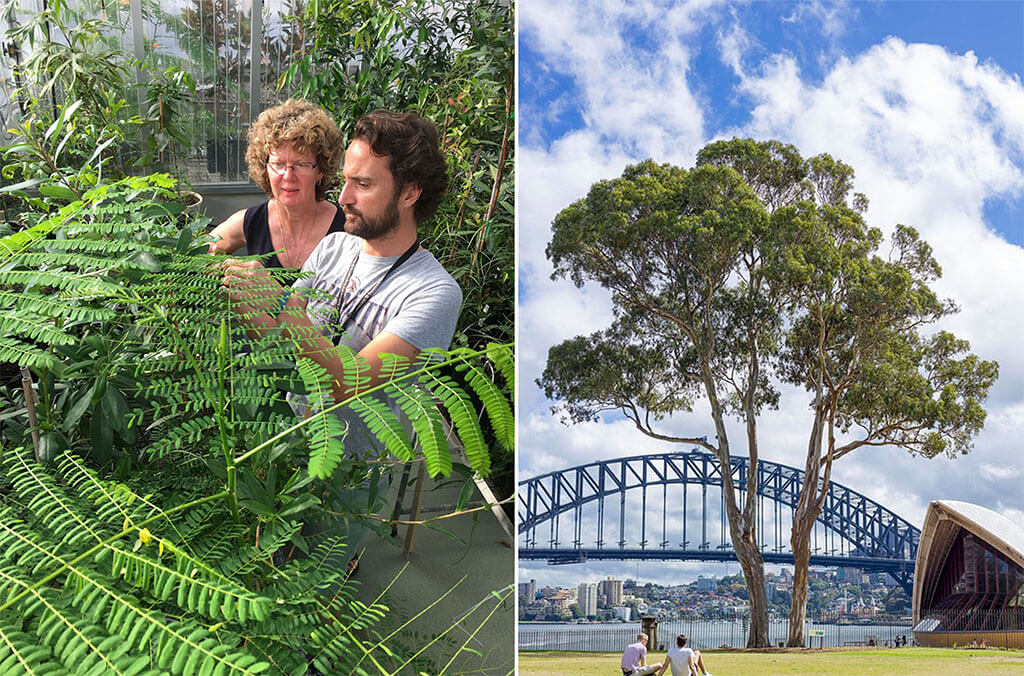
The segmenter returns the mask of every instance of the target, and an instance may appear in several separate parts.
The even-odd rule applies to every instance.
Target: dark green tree
[[[651,438],[696,445],[713,453],[728,468],[733,448],[726,421],[737,418],[744,426],[751,475],[756,475],[759,455],[758,418],[763,409],[778,406],[780,381],[803,386],[812,394],[806,479],[794,522],[792,541],[796,563],[790,643],[801,644],[806,603],[810,532],[828,488],[832,461],[864,445],[891,445],[928,456],[966,451],[985,419],[981,403],[997,374],[997,366],[968,353],[968,345],[947,333],[923,334],[922,328],[956,309],[927,287],[940,273],[928,247],[911,228],[897,227],[888,259],[877,255],[882,233],[864,224],[866,197],[852,193],[853,169],[825,154],[805,160],[794,147],[774,141],[729,140],[702,148],[692,171],[648,161],[627,168],[621,178],[594,184],[588,195],[557,215],[547,253],[554,266],[554,277],[569,277],[579,286],[593,281],[611,290],[616,314],[610,328],[552,347],[540,384],[569,422],[592,420],[604,412],[621,413]],[[758,543],[756,495],[739,491],[726,471],[722,485],[731,539],[751,596],[750,648],[769,644],[763,564]],[[707,401],[716,437],[665,435],[657,423],[677,411],[690,411],[697,400]]]

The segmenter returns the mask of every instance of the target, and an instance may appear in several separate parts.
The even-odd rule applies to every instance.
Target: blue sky
[[[960,55],[971,50],[980,61],[994,63],[1006,73],[1024,76],[1024,0],[875,2],[866,1],[825,5],[777,1],[727,4],[729,13],[755,36],[746,58],[756,60],[772,53],[792,54],[808,82],[820,82],[837,58],[864,51],[892,35],[910,43],[935,44]],[[549,143],[574,130],[587,127],[574,73],[556,60],[547,59],[528,28],[520,32],[519,52],[520,74],[520,108],[528,113],[520,115],[521,138]],[[695,35],[685,37],[695,48],[692,83],[708,109],[708,136],[740,126],[749,120],[749,100],[735,91],[740,79],[722,60],[715,43],[722,24],[708,21]],[[1010,242],[1024,247],[1024,198],[1018,193],[991,197],[985,204],[987,224]],[[629,34],[636,59],[652,58],[653,36],[638,23]],[[816,13],[834,12],[835,34],[806,18]],[[559,109],[554,116],[530,114],[531,111]]]
[[[598,180],[618,176],[626,165],[648,158],[691,167],[698,150],[713,139],[734,137],[775,138],[795,145],[805,157],[827,151],[857,171],[855,189],[869,196],[868,222],[888,233],[898,222],[915,226],[933,247],[945,273],[935,288],[961,305],[962,312],[942,326],[970,340],[975,353],[1000,362],[1002,376],[990,395],[988,424],[968,457],[927,461],[885,448],[860,451],[837,464],[836,479],[919,523],[930,500],[940,498],[974,501],[1024,521],[1024,473],[1018,444],[1024,424],[1024,355],[1019,347],[1024,321],[1024,92],[1024,0],[997,2],[731,2],[715,0],[649,3],[521,0],[519,7],[518,198],[519,298],[519,465],[521,478],[594,460],[670,448],[642,436],[619,418],[569,428],[559,423],[534,381],[543,369],[548,349],[562,340],[606,327],[611,315],[611,302],[603,290],[550,280],[550,265],[543,254],[554,216]],[[789,392],[779,413],[761,421],[768,459],[802,467],[804,400]],[[522,574],[544,581],[614,574],[607,569],[567,566],[553,568],[523,562]],[[707,417],[700,412],[668,420],[668,433],[708,429]],[[670,580],[714,571],[689,564],[681,568],[657,568]],[[894,470],[880,477],[876,468],[884,464]]]

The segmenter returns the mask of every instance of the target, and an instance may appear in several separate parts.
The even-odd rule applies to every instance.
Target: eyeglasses
[[[292,164],[288,164],[283,162],[267,161],[267,168],[277,175],[284,175],[289,168],[298,174],[309,174],[318,166],[318,162],[299,162]]]

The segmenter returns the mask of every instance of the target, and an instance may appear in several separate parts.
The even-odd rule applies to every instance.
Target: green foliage
[[[648,161],[626,169],[621,178],[594,184],[588,195],[557,215],[548,252],[557,276],[570,277],[577,285],[593,280],[612,290],[618,313],[612,328],[553,347],[541,381],[548,396],[560,400],[570,420],[586,420],[605,410],[621,411],[640,425],[678,410],[688,410],[696,396],[711,396],[723,410],[745,419],[778,400],[772,379],[803,385],[814,394],[815,406],[843,432],[862,430],[838,455],[868,443],[898,445],[917,453],[965,452],[984,422],[983,400],[998,371],[996,365],[969,354],[967,343],[943,332],[927,336],[920,330],[956,309],[927,286],[942,273],[929,248],[911,227],[897,226],[888,260],[877,255],[882,233],[865,225],[858,207],[863,199],[848,207],[854,170],[825,154],[804,161],[794,148],[772,141],[735,140],[712,143],[698,154],[698,166],[688,171]]]
[[[467,391],[443,373],[458,368],[471,375],[473,392],[486,394],[486,415],[502,442],[511,444],[510,349],[504,346],[430,353],[413,365],[389,361],[384,385],[362,388],[354,401],[333,403],[323,369],[297,353],[296,339],[274,333],[254,339],[233,324],[231,300],[220,291],[221,273],[198,231],[202,223],[180,220],[171,178],[157,175],[125,179],[94,188],[29,229],[0,240],[0,352],[31,367],[38,385],[39,453],[56,464],[37,464],[25,449],[27,429],[0,453],[5,472],[0,481],[0,571],[7,591],[0,601],[0,626],[9,659],[34,668],[94,673],[302,673],[309,659],[323,671],[389,673],[404,661],[373,633],[386,607],[357,603],[343,570],[327,563],[344,550],[344,542],[326,540],[315,546],[299,534],[300,524],[335,518],[325,509],[342,501],[345,491],[397,463],[423,457],[432,474],[452,471],[443,418],[468,440],[472,470],[488,471],[479,412]],[[344,452],[346,432],[332,411],[350,403],[383,422],[369,427],[397,456],[352,457]],[[377,391],[391,393],[418,433],[414,444],[390,410],[369,397]],[[307,395],[313,413],[299,422],[284,399],[289,391]],[[366,367],[351,349],[339,348],[352,387]],[[303,557],[281,562],[275,556],[294,545]],[[281,271],[281,281],[293,280],[295,272]]]
[[[183,500],[164,510],[126,485],[102,479],[69,454],[52,469],[37,465],[23,449],[6,449],[3,458],[4,505],[0,522],[0,540],[4,545],[0,574],[7,590],[0,606],[0,628],[8,654],[26,669],[62,667],[69,673],[238,673],[295,673],[306,668],[298,649],[330,656],[317,662],[327,671],[347,673],[373,648],[371,626],[388,610],[378,603],[367,606],[353,600],[353,583],[340,580],[341,573],[321,565],[334,545],[327,543],[309,559],[293,560],[275,568],[262,556],[241,567],[225,550],[196,553],[196,543],[214,540],[228,515],[216,495]],[[268,584],[253,592],[246,581],[255,566],[262,568]],[[203,514],[187,530],[179,527],[190,510]],[[177,489],[187,494],[187,479],[177,478]],[[242,554],[253,554],[252,545],[243,547]],[[379,659],[388,662],[387,652],[378,651]],[[390,673],[381,661],[377,673]]]
[[[678,410],[689,410],[694,400],[706,391],[709,376],[718,383],[714,397],[722,412],[742,412],[745,402],[753,401],[756,409],[773,403],[777,394],[768,381],[747,379],[749,360],[756,350],[772,350],[772,343],[751,344],[737,338],[757,326],[765,337],[778,330],[779,317],[772,300],[749,292],[764,287],[748,253],[758,241],[770,235],[765,210],[735,171],[710,165],[689,171],[649,161],[627,168],[621,178],[594,184],[586,198],[571,205],[556,216],[547,255],[554,265],[554,276],[570,277],[578,286],[591,279],[612,291],[619,314],[609,329],[553,347],[541,382],[548,397],[564,402],[563,410],[572,421],[587,420],[606,410],[618,410],[649,432],[651,417],[656,420]]]
[[[514,321],[513,290],[514,173],[512,107],[514,101],[512,5],[494,0],[408,0],[384,4],[370,0],[332,0],[310,3],[299,18],[307,40],[301,56],[281,78],[280,84],[290,95],[308,99],[330,111],[346,134],[360,116],[376,108],[416,112],[436,122],[451,175],[450,193],[422,235],[425,246],[432,251],[463,288],[464,301],[456,334],[456,344],[473,347],[511,339]]]
[[[128,43],[125,24],[99,7],[56,0],[46,3],[41,11],[33,12],[12,1],[5,4],[2,11],[7,26],[5,41],[17,55],[12,99],[20,108],[20,118],[10,131],[15,141],[3,148],[4,162],[0,174],[9,185],[3,189],[21,195],[37,210],[43,210],[48,199],[60,205],[81,198],[83,193],[107,180],[122,178],[143,168],[153,169],[171,164],[171,150],[186,151],[191,143],[187,122],[195,108],[195,81],[175,63],[158,67],[153,59],[141,62],[129,56],[123,45]],[[141,103],[136,95],[135,68],[147,72]],[[39,185],[40,198],[23,191]]]

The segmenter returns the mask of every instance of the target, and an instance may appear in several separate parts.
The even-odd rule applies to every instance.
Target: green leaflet
[[[483,404],[498,442],[506,449],[510,451],[514,448],[515,425],[514,416],[511,405],[502,390],[475,365],[471,362],[456,363],[456,370],[463,373],[471,388]]]
[[[488,476],[490,469],[490,454],[477,418],[477,413],[470,403],[468,395],[449,376],[439,376],[427,371],[421,379],[444,405],[464,446],[467,458],[472,468],[483,476]]]
[[[308,392],[308,407],[313,413],[313,422],[309,425],[310,444],[308,468],[310,475],[319,478],[329,478],[340,460],[344,450],[342,439],[346,433],[340,421],[331,414],[318,415],[314,413],[325,410],[332,402],[331,391],[331,378],[325,369],[310,359],[300,358],[297,363],[297,367]]]
[[[446,475],[450,474],[452,467],[451,457],[447,449],[441,417],[429,392],[412,383],[403,382],[390,384],[386,390],[396,401],[401,409],[409,418],[416,434],[417,441],[422,451],[427,469],[431,476]]]
[[[371,397],[363,397],[352,402],[351,408],[358,413],[373,434],[384,443],[386,451],[407,462],[413,460],[414,454],[411,443],[402,429],[401,423],[391,410],[385,403]]]

